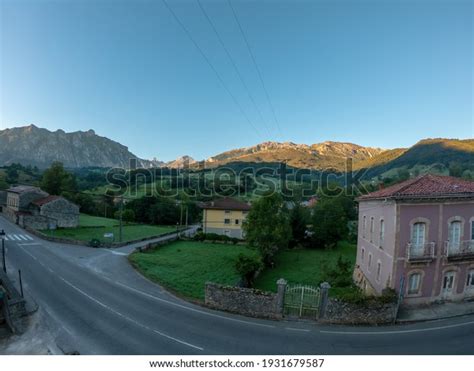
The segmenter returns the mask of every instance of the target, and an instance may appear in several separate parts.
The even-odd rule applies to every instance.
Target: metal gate
[[[321,296],[320,293],[320,289],[316,287],[305,285],[287,285],[285,292],[284,303],[284,312],[286,316],[304,318],[317,318],[318,316]]]

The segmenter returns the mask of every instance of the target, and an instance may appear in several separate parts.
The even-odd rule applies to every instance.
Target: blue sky
[[[67,131],[94,129],[97,133],[120,142],[141,157],[167,160],[186,154],[201,159],[232,148],[252,145],[266,140],[311,143],[333,140],[387,148],[408,146],[425,137],[473,138],[473,2],[452,0],[347,1],[329,0],[231,1],[253,53],[270,99],[268,99],[227,0],[200,1],[232,57],[263,118],[259,114],[196,0],[166,0],[225,84],[225,89],[216,74],[161,0],[105,1],[46,1],[0,0],[0,73],[0,124],[2,128],[31,124],[54,130],[61,128]]]

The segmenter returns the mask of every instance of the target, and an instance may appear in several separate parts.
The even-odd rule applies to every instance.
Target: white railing
[[[448,257],[474,256],[474,240],[468,240],[464,241],[456,242],[446,241],[445,244],[445,255]]]
[[[407,258],[409,261],[418,260],[430,260],[434,259],[435,253],[435,242],[430,242],[428,243],[419,244],[411,243],[407,243]]]

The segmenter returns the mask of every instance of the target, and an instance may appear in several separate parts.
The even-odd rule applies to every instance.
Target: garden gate
[[[321,297],[319,288],[307,285],[298,285],[287,285],[285,292],[284,303],[284,314],[289,317],[310,318],[314,319],[318,317]]]

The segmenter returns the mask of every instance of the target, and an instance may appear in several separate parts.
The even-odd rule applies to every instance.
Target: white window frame
[[[368,258],[368,263],[367,267],[369,272],[370,272],[372,263],[372,255],[369,251]]]
[[[362,235],[362,236],[365,240],[366,238],[366,231],[367,221],[367,217],[365,214],[363,217]]]
[[[380,223],[379,240],[379,247],[382,248],[383,248],[385,236],[385,223],[384,219],[380,219]]]
[[[376,280],[378,282],[380,282],[381,276],[381,271],[382,265],[380,260],[378,260],[377,263]]]
[[[365,248],[362,247],[361,250],[361,262],[364,262],[365,260]]]
[[[370,242],[373,243],[374,231],[374,217],[371,217],[370,222]]]
[[[474,291],[474,268],[470,268],[467,272],[466,279],[465,291]]]
[[[419,272],[412,272],[414,273],[410,273],[408,277],[407,292],[408,295],[415,295],[419,294],[421,287],[422,274]],[[414,288],[412,288],[412,277],[414,277],[414,276],[418,277],[416,283],[416,287]]]

